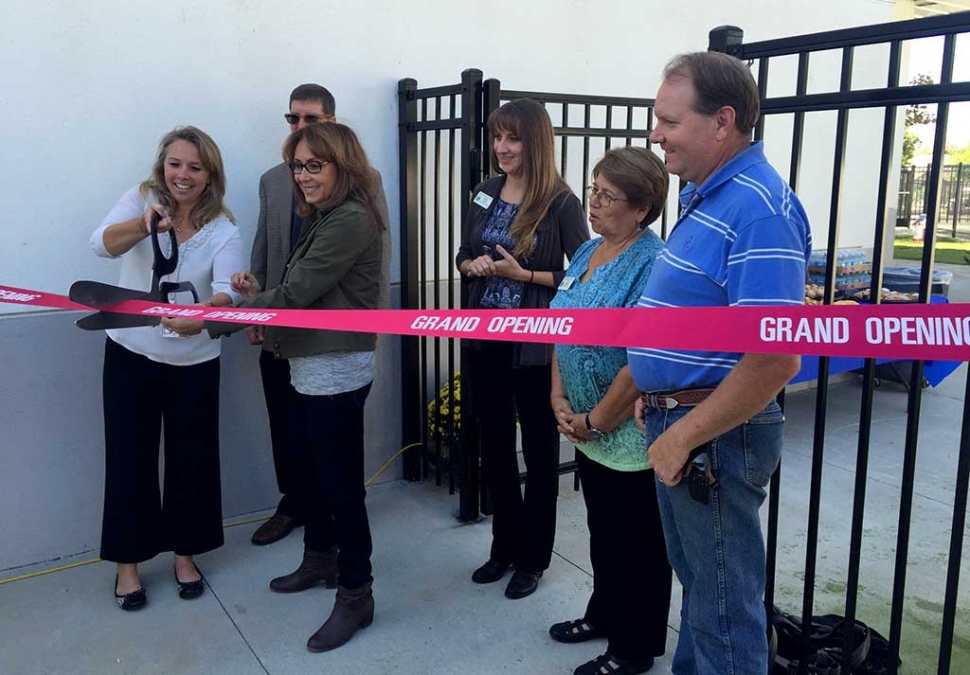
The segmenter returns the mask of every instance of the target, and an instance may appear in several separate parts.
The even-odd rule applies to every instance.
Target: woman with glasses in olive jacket
[[[318,585],[337,586],[335,605],[327,621],[308,639],[307,648],[315,653],[335,649],[347,642],[357,630],[371,625],[374,614],[371,555],[372,543],[365,501],[364,474],[364,406],[375,375],[375,333],[267,327],[264,338],[277,357],[289,359],[292,386],[287,406],[291,416],[289,443],[297,455],[304,483],[298,492],[305,503],[300,512],[306,513],[303,560],[294,572],[271,580],[271,590],[283,593],[299,592]],[[287,263],[281,285],[261,293],[257,278],[249,272],[233,274],[232,286],[244,299],[243,308],[377,310],[380,293],[383,221],[374,202],[377,189],[375,174],[354,132],[344,124],[313,124],[293,132],[284,145],[284,156],[292,172],[301,215],[306,219],[302,234]]]

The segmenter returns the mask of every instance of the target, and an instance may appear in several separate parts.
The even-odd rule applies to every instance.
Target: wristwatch
[[[594,440],[598,440],[602,438],[606,433],[592,426],[590,420],[590,415],[588,412],[585,417],[585,425],[590,436]]]

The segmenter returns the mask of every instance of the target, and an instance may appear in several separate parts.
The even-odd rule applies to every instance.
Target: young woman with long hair
[[[508,102],[489,116],[488,125],[492,136],[491,159],[499,175],[477,186],[462,231],[462,242],[455,261],[466,286],[466,309],[545,309],[565,277],[565,261],[590,237],[581,203],[556,170],[553,126],[545,109],[534,100],[522,99]],[[493,541],[488,561],[473,573],[475,583],[496,583],[512,565],[516,569],[504,593],[512,600],[532,594],[549,563],[554,543],[558,489],[559,435],[549,401],[551,346],[530,343],[481,341],[471,344],[469,374],[482,448],[482,471],[493,505]],[[516,431],[518,421],[527,473],[524,499],[520,488]]]

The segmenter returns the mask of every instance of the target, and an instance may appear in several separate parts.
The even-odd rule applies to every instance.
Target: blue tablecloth
[[[924,366],[924,376],[931,386],[936,386],[961,366],[962,362],[932,361],[925,361]],[[829,361],[829,374],[832,375],[864,368],[864,358],[831,357]],[[819,358],[814,356],[803,356],[801,362],[801,368],[799,372],[790,382],[791,384],[818,379],[818,370]],[[876,364],[889,363],[891,359],[877,359]]]
[[[924,366],[924,376],[931,386],[937,386],[947,377],[960,367],[961,362],[936,361],[925,361]],[[814,356],[803,356],[801,360],[801,368],[799,372],[789,383],[793,384],[818,379],[819,358]],[[829,374],[832,375],[864,368],[865,358],[831,357],[829,361]],[[948,303],[948,299],[940,295],[932,295],[930,303]],[[893,359],[877,359],[876,364],[889,363]]]

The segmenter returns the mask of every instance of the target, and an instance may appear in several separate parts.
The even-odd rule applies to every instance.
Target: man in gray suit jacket
[[[251,538],[255,545],[266,545],[282,539],[302,523],[302,504],[298,494],[299,470],[287,441],[288,393],[291,386],[288,360],[274,358],[272,351],[264,346],[259,361],[270,426],[272,449],[278,487],[282,496],[275,515],[260,526]],[[260,211],[251,257],[251,270],[265,291],[280,285],[288,257],[299,240],[303,222],[295,211],[295,196],[291,172],[283,162],[263,173],[259,185]],[[325,88],[316,84],[302,84],[290,94],[289,111],[284,117],[290,126],[291,133],[312,123],[336,121],[334,96]],[[391,247],[388,208],[380,174],[375,171],[378,188],[376,204],[385,226],[382,230],[383,254],[381,272],[380,307],[389,308]],[[245,331],[251,344],[263,344],[262,327],[252,326]]]

